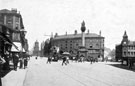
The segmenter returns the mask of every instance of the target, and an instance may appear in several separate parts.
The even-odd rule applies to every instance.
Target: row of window
[[[125,50],[127,49],[131,50],[135,50],[135,46],[129,46],[127,47],[122,48]]]
[[[77,47],[81,44],[74,44],[76,45],[72,44],[67,45],[69,44],[60,44],[60,47],[74,47],[72,46]],[[86,47],[89,48],[100,48],[99,44],[97,44],[94,46],[90,44],[88,45],[87,43]],[[101,45],[101,47],[102,47],[102,46]]]
[[[88,42],[92,42],[90,43],[97,42],[102,42],[100,43],[104,42],[103,38],[102,40],[98,39],[87,39],[84,41]],[[72,40],[66,41],[68,40],[64,41],[61,41],[61,44],[63,42],[67,43],[71,43],[76,42],[74,43],[78,42],[81,42],[83,40]]]
[[[124,52],[124,54],[123,52],[124,56],[135,56],[135,52]]]

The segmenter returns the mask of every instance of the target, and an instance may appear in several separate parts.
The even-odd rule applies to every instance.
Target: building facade
[[[40,52],[39,51],[39,43],[36,39],[35,45],[34,43],[33,55],[35,56],[39,56]]]
[[[72,54],[78,55],[77,54],[80,46],[82,46],[82,35],[81,33],[77,33],[77,30],[75,30],[74,34],[67,34],[67,33],[64,35],[60,35],[56,34],[53,39],[53,43],[52,41],[53,46],[55,46],[59,47],[60,51],[66,52],[70,52]],[[85,45],[86,50],[87,48],[86,58],[90,57],[88,56],[92,57],[97,58],[101,56],[104,57],[104,37],[100,35],[102,34],[89,33],[89,30],[88,33],[85,33],[85,43],[84,41]]]
[[[123,40],[122,38],[121,44],[117,45],[116,46],[116,58],[117,60],[121,60],[123,61],[121,62],[126,61],[128,65],[128,61],[131,60],[133,60],[131,61],[135,60],[135,41],[130,41],[128,38],[128,34],[127,36],[126,30],[123,36]]]
[[[9,28],[13,30],[13,34],[12,32],[10,40],[11,38],[12,42],[20,44],[19,43],[23,46],[23,49],[24,47],[27,52],[28,50],[28,43],[26,37],[25,39],[25,34],[26,30],[25,32],[24,27],[22,17],[20,13],[16,11],[18,10],[17,9],[13,9],[9,10],[7,9],[4,9],[0,10],[0,24],[4,25]]]

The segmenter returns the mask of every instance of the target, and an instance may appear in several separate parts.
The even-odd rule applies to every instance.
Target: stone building
[[[35,45],[34,43],[33,55],[35,56],[39,56],[40,52],[39,51],[39,43],[36,39]]]
[[[28,50],[28,43],[26,38],[25,37],[25,33],[26,31],[24,29],[23,20],[21,15],[20,12],[17,11],[17,9],[13,9],[9,10],[7,9],[4,9],[0,10],[0,24],[4,25],[5,26],[8,28],[12,29],[13,31],[12,35],[11,33],[11,38],[10,38],[15,45],[16,43],[16,46],[20,49],[18,50],[23,50],[21,49],[25,50],[23,49],[24,47],[27,52]],[[23,46],[23,48],[22,48],[19,46]],[[17,51],[17,50],[13,49],[16,51]]]
[[[127,36],[126,30],[123,36],[123,38],[120,44],[116,45],[116,60],[119,61],[117,60],[121,60],[123,61],[121,62],[126,61],[126,62],[128,66],[128,61],[130,60],[135,61],[135,41],[130,41],[128,38],[128,34]]]
[[[77,33],[77,30],[75,30],[74,34],[67,34],[67,31],[65,35],[59,35],[56,33],[53,39],[53,43],[52,41],[53,46],[55,46],[59,47],[60,51],[61,51],[65,52],[63,51],[70,52],[72,54],[78,55],[77,54],[78,52],[80,47],[82,46],[82,35],[81,33]],[[90,33],[88,29],[88,32],[87,33],[83,33],[85,34],[85,39],[84,37],[85,41],[84,44],[87,51],[86,56],[86,58],[90,56],[91,57],[97,58],[101,56],[103,59],[104,55],[104,38],[105,37],[101,36],[101,32],[99,32],[99,34],[94,33]]]

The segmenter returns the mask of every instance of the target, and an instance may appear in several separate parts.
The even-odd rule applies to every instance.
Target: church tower
[[[36,56],[40,55],[39,54],[39,42],[36,40],[34,47],[33,55],[34,54]]]
[[[123,37],[121,44],[128,44],[128,37],[126,32],[125,30]]]

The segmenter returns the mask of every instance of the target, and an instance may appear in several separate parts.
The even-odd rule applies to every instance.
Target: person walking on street
[[[129,60],[129,69],[132,70],[133,64],[132,60]]]
[[[17,53],[14,53],[13,56],[14,70],[16,71],[17,69],[19,57]]]
[[[90,57],[90,61],[92,65],[93,62],[93,57]]]
[[[38,57],[38,56],[36,56],[35,58],[37,61]]]
[[[50,63],[51,65],[51,60],[52,60],[51,56],[48,56],[47,63]]]
[[[63,58],[62,65],[63,67],[63,64],[67,65],[67,58],[68,57],[64,56],[63,56],[62,60]]]
[[[66,63],[69,64],[69,58],[70,57],[66,56]]]
[[[25,52],[24,57],[24,70],[27,66],[28,62],[28,58]]]

